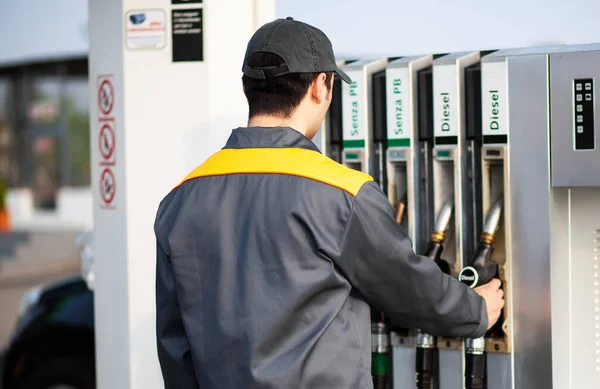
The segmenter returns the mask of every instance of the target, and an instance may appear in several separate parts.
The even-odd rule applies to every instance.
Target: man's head
[[[333,78],[336,73],[346,82],[351,83],[350,78],[337,67],[331,43],[325,34],[320,30],[307,24],[288,18],[273,21],[262,26],[249,41],[242,70],[244,91],[248,101],[250,122],[261,123],[287,123],[311,138],[316,134],[330,105],[332,93]]]

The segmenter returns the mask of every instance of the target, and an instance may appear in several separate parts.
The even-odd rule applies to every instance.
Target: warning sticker
[[[129,11],[126,15],[126,47],[131,50],[144,50],[161,49],[165,47],[166,43],[166,15],[163,10],[151,9],[146,10],[135,10]]]
[[[115,161],[115,140],[114,121],[110,120],[105,120],[107,121],[102,122],[99,134],[99,140],[98,142],[101,159],[100,160],[100,165],[114,165]]]
[[[112,80],[112,76],[108,75],[98,76],[98,94],[97,92],[98,105],[101,116],[107,116],[111,114],[114,106],[115,97],[114,92],[114,88]]]
[[[116,182],[114,174],[111,169],[107,167],[103,171],[101,175],[100,182],[100,194],[102,202],[101,205],[103,207],[114,207],[114,202],[116,191]]]
[[[180,9],[172,10],[172,62],[179,62],[204,61],[203,40],[203,8],[191,9]]]
[[[94,154],[99,156],[96,163],[100,166],[98,179],[99,183],[98,191],[100,195],[99,204],[101,209],[110,210],[115,210],[116,182],[114,170],[116,166],[115,155],[116,157],[116,133],[115,125],[116,121],[114,109],[115,105],[115,92],[113,78],[113,74],[105,74],[97,76],[97,99],[98,115],[95,127],[98,141],[97,149],[99,154]]]

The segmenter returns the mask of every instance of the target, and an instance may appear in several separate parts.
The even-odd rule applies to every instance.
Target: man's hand
[[[473,289],[474,291],[484,298],[487,307],[488,321],[488,330],[498,321],[501,311],[505,304],[504,297],[504,293],[502,289],[500,289],[501,283],[500,279],[494,278],[489,282]]]

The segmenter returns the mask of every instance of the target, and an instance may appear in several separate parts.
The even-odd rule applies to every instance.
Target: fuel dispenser
[[[373,133],[372,102],[372,79],[373,73],[383,70],[388,62],[387,58],[381,59],[369,59],[353,62],[345,66],[344,70],[352,80],[351,84],[342,83],[342,115],[343,131],[342,142],[342,164],[353,169],[361,171],[371,175],[381,185],[379,178],[379,169],[375,155]]]
[[[398,209],[404,209],[404,217],[399,222],[406,228],[413,243],[415,251],[420,252],[424,229],[426,234],[430,225],[427,221],[430,210],[427,206],[427,197],[421,194],[427,189],[424,184],[428,178],[425,174],[427,161],[422,152],[423,146],[419,131],[421,126],[428,126],[428,122],[420,120],[420,109],[431,110],[430,106],[419,104],[420,93],[426,103],[433,94],[430,83],[419,86],[420,72],[431,67],[433,55],[402,57],[401,58],[390,61],[385,71],[386,86],[387,146],[385,162],[386,168],[387,193],[390,200]],[[423,364],[423,349],[433,350],[434,344],[433,337],[415,330],[391,327],[391,336],[394,388],[415,388],[415,368],[421,361],[421,368],[417,370],[417,382],[422,382],[422,377],[418,375],[431,366],[428,360]],[[421,352],[415,351],[417,346]],[[428,117],[426,111],[424,117]]]
[[[551,197],[552,317],[552,348],[554,388],[568,389],[579,388],[600,388],[600,382],[600,127],[596,125],[599,99],[596,81],[600,78],[600,44],[567,46],[550,54],[550,75],[549,82],[551,101],[550,117],[551,139]],[[519,334],[515,331],[515,339]]]
[[[537,48],[500,50],[481,57],[481,150],[477,164],[481,178],[478,188],[482,212],[476,218],[485,223],[478,240],[471,243],[472,251],[463,257],[463,267],[458,279],[473,287],[483,284],[495,276],[501,280],[506,303],[498,323],[481,339],[465,339],[465,365],[463,369],[466,388],[507,389],[526,388],[539,389],[552,387],[551,378],[545,372],[551,368],[549,346],[550,333],[548,301],[549,281],[549,137],[548,55],[554,48]]]
[[[334,78],[332,93],[332,100],[328,111],[325,117],[318,133],[315,137],[314,143],[318,146],[322,153],[335,161],[341,164],[342,136],[342,79],[336,74]],[[347,61],[338,61],[337,64],[338,67],[342,68]]]
[[[446,236],[443,259],[447,264],[447,272],[457,278],[462,266],[462,259],[470,255],[473,244],[474,199],[472,194],[473,180],[473,166],[469,162],[471,158],[466,130],[465,107],[465,70],[480,61],[480,52],[461,52],[445,55],[433,61],[433,102],[434,124],[433,175],[433,202],[435,215],[440,215],[444,205],[452,200],[454,204],[453,221],[449,224]],[[439,389],[463,388],[463,362],[462,339],[439,337],[437,341],[439,364]]]

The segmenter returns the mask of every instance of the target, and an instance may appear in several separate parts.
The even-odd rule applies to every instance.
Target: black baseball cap
[[[335,57],[331,43],[327,36],[319,29],[308,24],[294,20],[291,16],[284,19],[278,19],[264,25],[257,30],[249,41],[245,55],[242,70],[245,76],[256,79],[263,79],[292,73],[335,72],[348,84],[352,82],[351,78],[336,65]],[[263,68],[253,68],[248,65],[249,58],[256,52],[269,52],[279,56],[285,61],[282,65]]]

